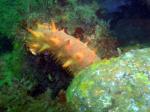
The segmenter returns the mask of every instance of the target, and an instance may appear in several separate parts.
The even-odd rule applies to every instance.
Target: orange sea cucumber
[[[47,52],[54,56],[62,65],[62,67],[67,68],[72,72],[74,73],[77,72],[87,66],[91,64],[97,60],[99,60],[99,58],[95,53],[95,52],[88,47],[87,44],[82,42],[78,39],[74,38],[74,37],[67,34],[62,30],[58,30],[55,25],[53,21],[51,24],[45,24],[47,23],[41,24],[37,24],[37,28],[33,30],[28,28],[28,31],[32,34],[28,40],[27,42],[27,46],[28,46],[30,51],[35,55],[39,53],[42,53]]]

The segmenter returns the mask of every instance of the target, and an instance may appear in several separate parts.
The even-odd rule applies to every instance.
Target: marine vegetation
[[[150,46],[149,42],[150,38],[149,28],[150,9],[148,0],[81,0],[4,0],[0,0],[0,51],[0,112],[150,112],[150,61],[150,49],[148,48],[141,49],[141,48]],[[53,20],[50,24],[49,20]],[[54,21],[58,26],[54,25]]]

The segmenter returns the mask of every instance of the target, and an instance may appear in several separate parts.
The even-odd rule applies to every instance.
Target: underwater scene
[[[0,0],[0,112],[150,112],[150,0]]]

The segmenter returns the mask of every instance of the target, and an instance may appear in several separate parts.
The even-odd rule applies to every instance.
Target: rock
[[[121,56],[117,58],[113,58],[109,60],[105,60],[95,63],[87,68],[79,72],[74,79],[69,87],[67,91],[67,100],[77,111],[75,112],[150,112],[150,48],[144,48],[146,49],[134,50],[128,52]]]

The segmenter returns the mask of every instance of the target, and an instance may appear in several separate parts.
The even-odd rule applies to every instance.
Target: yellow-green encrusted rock
[[[78,73],[70,86],[67,91],[67,99],[68,103],[72,104],[78,112],[150,112],[150,48],[144,48],[146,49],[134,50],[136,51],[131,51],[117,58],[109,60],[106,60],[95,63],[87,68]]]

